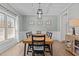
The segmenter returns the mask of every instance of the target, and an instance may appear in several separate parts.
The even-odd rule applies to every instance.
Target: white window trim
[[[4,41],[0,42],[0,54],[7,50],[8,49],[12,47],[16,44],[17,44],[18,40],[13,38],[11,39],[5,39]],[[6,15],[10,15],[11,17],[11,15],[4,11],[0,10],[1,13],[5,14],[5,16],[4,19],[7,19],[7,16]],[[18,18],[17,18],[15,22],[16,22]],[[6,21],[7,21],[8,20],[6,20]],[[16,35],[15,34],[15,36],[16,36]]]

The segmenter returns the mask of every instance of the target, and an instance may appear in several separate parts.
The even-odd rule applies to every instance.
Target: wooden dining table
[[[53,43],[53,39],[50,39],[46,34],[45,37],[45,44],[49,44],[50,46],[50,50],[52,56],[53,54],[53,45],[52,47]],[[32,44],[32,36],[28,37],[30,38],[26,38],[23,40],[24,46],[24,57],[26,54],[26,44]],[[36,35],[45,35],[43,34],[33,34]],[[41,39],[40,37],[39,39]]]

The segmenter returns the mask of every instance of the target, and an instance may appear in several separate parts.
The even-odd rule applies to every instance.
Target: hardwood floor
[[[54,57],[55,56],[74,56],[72,54],[65,50],[65,46],[64,43],[60,42],[55,40],[53,44],[53,53],[52,51]],[[51,56],[50,53],[46,53],[46,56]],[[27,55],[30,56],[32,54],[30,53]]]
[[[21,42],[16,45],[13,47],[7,50],[8,50],[0,54],[0,56],[23,56],[24,55],[24,44]],[[55,40],[53,44],[53,56],[74,56],[73,55],[65,50],[65,46],[64,46],[64,43]],[[46,56],[50,56],[50,54],[49,53],[46,53]],[[29,53],[28,55],[26,54],[26,56],[31,56],[31,53]],[[27,48],[27,47],[26,47]],[[27,50],[26,50],[27,51]],[[26,52],[27,53],[27,52]]]
[[[64,43],[58,41],[54,41],[53,48],[53,55],[56,56],[74,56],[72,54],[65,50],[65,46]]]

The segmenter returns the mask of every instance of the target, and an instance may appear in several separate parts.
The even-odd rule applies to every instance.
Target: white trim
[[[71,7],[72,7],[73,3],[71,3],[71,4],[63,9],[59,14],[60,15],[63,13]]]

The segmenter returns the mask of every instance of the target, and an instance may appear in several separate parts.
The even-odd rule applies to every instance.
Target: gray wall
[[[60,25],[59,27],[60,23],[59,20],[60,22],[60,20],[58,16],[54,16],[48,15],[50,16],[43,16],[42,19],[38,19],[37,16],[24,16],[23,25],[22,23],[23,27],[22,30],[25,31],[39,31],[37,30],[42,31],[59,31],[60,29]]]
[[[45,16],[44,15],[42,19],[37,19],[37,17],[32,15],[29,15],[25,16],[20,16],[19,23],[19,35],[20,33],[19,38],[21,40],[26,37],[25,33],[29,31],[32,31],[33,33],[37,33],[35,32],[39,30],[43,32],[41,33],[46,33],[46,31],[51,31],[53,34],[53,39],[56,40],[61,40],[60,27],[60,17],[59,16],[55,16],[54,14],[54,16],[50,15]],[[47,23],[51,22],[50,23],[50,24]],[[40,21],[40,25],[39,23]],[[30,24],[30,22],[31,22],[31,23]],[[33,22],[33,23],[32,24],[32,22]]]

